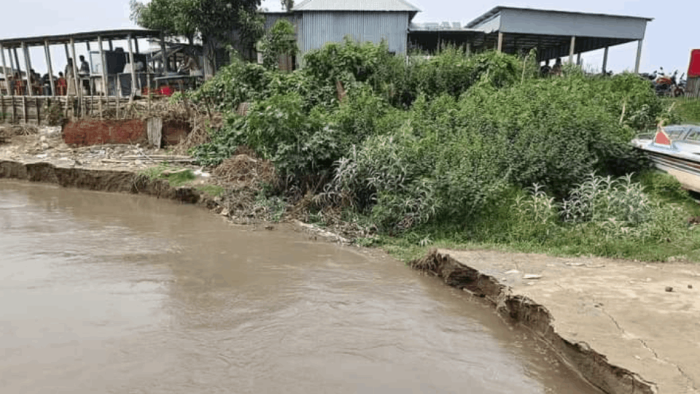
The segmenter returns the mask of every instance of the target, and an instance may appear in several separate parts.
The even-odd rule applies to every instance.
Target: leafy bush
[[[203,102],[214,106],[214,109],[222,112],[235,111],[240,103],[253,101],[263,97],[268,85],[269,85],[271,76],[263,66],[252,63],[248,63],[234,57],[229,65],[221,68],[217,73],[216,77],[206,82],[200,89],[193,93],[192,98],[194,102]]]
[[[294,27],[291,23],[285,19],[279,19],[266,34],[261,43],[261,48],[263,55],[263,63],[266,68],[271,69],[277,69],[279,65],[279,58],[283,55],[294,56],[298,51],[296,44],[295,32]]]
[[[610,176],[602,177],[590,174],[587,179],[572,190],[569,198],[562,203],[562,215],[564,220],[576,223],[587,222],[611,222],[626,225],[637,225],[650,220],[653,208],[650,200],[643,190],[643,186],[639,183],[633,182],[630,174],[622,178],[614,179]]]

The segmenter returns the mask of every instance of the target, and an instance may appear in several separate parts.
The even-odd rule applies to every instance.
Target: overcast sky
[[[416,16],[416,22],[461,22],[465,24],[497,5],[641,16],[655,18],[647,27],[641,70],[650,72],[662,66],[666,71],[680,70],[679,74],[687,71],[691,48],[700,48],[700,25],[697,21],[700,14],[700,0],[681,0],[589,0],[585,1],[547,0],[514,1],[502,0],[465,1],[461,0],[408,0],[423,11]],[[5,38],[68,33],[84,31],[134,27],[129,18],[129,0],[1,0],[3,17],[0,26],[0,38]],[[616,72],[633,68],[636,50],[636,42],[612,48],[610,52],[609,68]],[[31,53],[34,68],[43,74],[46,70],[42,48],[34,48]],[[584,64],[599,69],[602,62],[602,51],[582,54]],[[62,69],[65,64],[65,50],[61,47],[52,47],[51,51],[56,68]],[[278,0],[265,0],[262,6],[272,11],[281,9]],[[84,45],[78,45],[77,52],[86,53]],[[24,64],[20,53],[20,63]]]

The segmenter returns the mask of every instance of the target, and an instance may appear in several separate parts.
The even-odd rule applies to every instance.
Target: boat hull
[[[679,181],[684,188],[695,192],[700,193],[700,163],[694,161],[668,154],[643,149],[649,156],[656,168],[673,176]]]

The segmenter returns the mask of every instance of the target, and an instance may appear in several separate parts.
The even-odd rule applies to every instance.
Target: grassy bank
[[[700,99],[694,99],[678,98],[676,99],[669,99],[669,103],[673,103],[675,110],[680,118],[681,118],[683,123],[700,124]]]
[[[648,82],[630,73],[607,78],[588,76],[575,67],[566,69],[563,77],[540,77],[534,53],[521,58],[493,52],[471,55],[450,47],[433,57],[411,56],[408,61],[390,54],[386,46],[346,41],[306,54],[303,68],[291,73],[279,72],[272,63],[265,66],[234,61],[190,98],[225,113],[224,126],[211,132],[209,140],[191,151],[200,164],[214,168],[245,150],[252,159],[274,164],[276,180],[266,179],[256,195],[256,205],[273,205],[276,220],[288,215],[342,231],[364,245],[382,246],[405,259],[418,255],[428,247],[494,248],[565,255],[593,255],[660,261],[672,258],[699,260],[700,239],[687,220],[699,214],[693,202],[672,178],[651,172],[646,158],[628,144],[635,134],[653,127],[660,121],[677,122],[682,114],[657,97]],[[237,110],[243,102],[249,104],[245,117]]]

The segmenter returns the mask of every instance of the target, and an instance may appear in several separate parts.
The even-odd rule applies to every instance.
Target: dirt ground
[[[62,138],[60,127],[9,126],[0,126],[0,134],[5,136],[4,143],[0,140],[0,158],[7,160],[13,160],[25,163],[44,162],[63,167],[69,167],[93,169],[106,169],[140,171],[167,161],[168,163],[182,167],[188,167],[194,170],[201,168],[191,165],[193,160],[189,156],[174,155],[165,149],[153,149],[139,145],[108,144],[74,148],[65,144]]]
[[[494,279],[509,290],[511,298],[526,297],[550,311],[554,331],[566,341],[590,349],[605,356],[610,364],[636,373],[660,393],[667,394],[700,393],[700,265],[674,263],[650,264],[595,258],[556,258],[532,254],[515,254],[487,251],[471,251],[437,250],[438,255],[448,256],[460,263]]]

